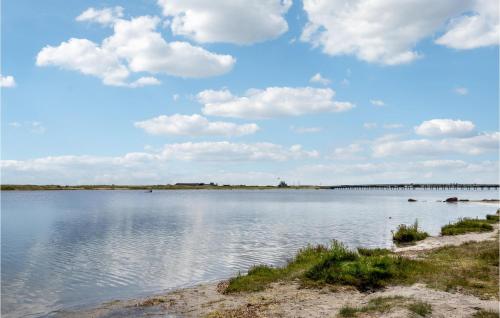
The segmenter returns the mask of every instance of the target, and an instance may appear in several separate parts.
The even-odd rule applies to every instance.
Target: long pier
[[[467,184],[451,183],[449,184],[375,184],[353,185],[339,185],[327,186],[324,188],[335,190],[342,190],[346,189],[351,190],[413,190],[417,189],[440,190],[499,190],[499,184]]]

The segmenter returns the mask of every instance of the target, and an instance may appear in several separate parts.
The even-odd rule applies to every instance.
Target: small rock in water
[[[458,200],[458,198],[456,197],[452,197],[448,198],[444,201],[449,203],[452,202],[457,202]]]
[[[412,198],[410,198],[409,197],[408,202],[417,202],[417,200]]]

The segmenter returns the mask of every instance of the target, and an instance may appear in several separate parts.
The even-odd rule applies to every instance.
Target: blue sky
[[[280,177],[290,183],[317,184],[397,182],[498,182],[498,40],[499,36],[498,3],[492,0],[429,1],[360,0],[352,1],[262,1],[249,4],[244,1],[97,1],[16,1],[2,1],[2,183],[55,183],[68,184],[113,183],[153,184],[193,181],[241,184],[275,184]]]

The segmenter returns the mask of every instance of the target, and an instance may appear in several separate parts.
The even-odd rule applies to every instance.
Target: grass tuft
[[[409,304],[407,308],[412,312],[420,316],[425,317],[431,314],[432,312],[432,306],[426,302],[418,301],[410,304]]]
[[[441,228],[441,235],[456,235],[468,233],[473,232],[487,232],[493,230],[493,226],[490,223],[492,222],[485,219],[481,219],[461,218],[457,222],[446,225]]]
[[[432,312],[432,308],[431,305],[425,302],[415,301],[410,298],[399,296],[395,296],[391,297],[379,297],[371,299],[365,306],[359,307],[354,307],[347,305],[341,308],[338,315],[341,317],[358,317],[358,314],[369,313],[387,313],[396,307],[405,308],[414,313],[423,317],[429,316]]]
[[[429,236],[428,233],[419,230],[418,222],[417,219],[413,225],[408,225],[402,224],[398,226],[397,231],[393,235],[393,241],[398,244],[410,243],[422,240]]]
[[[472,317],[475,318],[498,318],[500,313],[492,311],[482,309],[474,313]]]

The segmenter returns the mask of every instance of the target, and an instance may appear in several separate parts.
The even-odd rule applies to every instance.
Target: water
[[[57,309],[88,306],[115,299],[131,298],[228,277],[259,263],[280,265],[306,243],[326,243],[332,239],[341,240],[350,246],[391,247],[391,232],[399,223],[412,223],[417,217],[424,230],[437,235],[441,226],[459,217],[480,217],[495,211],[495,206],[462,203],[450,204],[435,201],[451,196],[473,199],[498,198],[495,191],[368,191],[328,190],[200,191],[158,191],[147,193],[143,191],[59,191],[3,192],[1,199],[2,214],[1,241],[2,317],[39,317]],[[419,199],[418,203],[407,203],[409,197]]]

